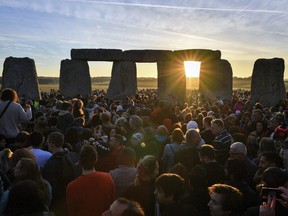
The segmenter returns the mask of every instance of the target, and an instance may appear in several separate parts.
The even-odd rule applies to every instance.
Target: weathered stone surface
[[[34,60],[26,57],[27,58],[19,58],[9,57],[5,59],[3,70],[2,79],[2,88],[10,88],[14,89],[17,93],[19,97],[23,97],[28,99],[39,100],[41,96],[40,95],[36,69]]]
[[[185,73],[184,66],[183,62],[179,64],[180,63],[169,61],[165,61],[167,62],[157,62],[158,76],[158,95],[159,99],[174,100],[176,100],[180,102],[184,102],[185,98],[186,90],[186,78]]]
[[[91,79],[89,71],[89,66],[87,62],[86,61],[76,60],[70,60],[66,59],[61,61],[60,76],[60,84],[59,89],[61,94],[66,97],[68,98],[72,98],[81,95],[84,97],[91,94]]]
[[[127,50],[123,52],[123,57],[125,61],[144,62],[151,62],[164,61],[168,61],[172,60],[173,55],[172,57],[173,52],[168,50]]]
[[[226,99],[230,100],[232,96],[232,79],[233,75],[232,70],[230,63],[226,60],[214,60],[212,61],[202,62],[201,65],[199,81],[199,89],[200,93],[212,99]]]
[[[122,50],[118,49],[71,49],[71,59],[74,60],[96,61],[116,61],[123,60],[123,55]]]
[[[259,59],[255,62],[253,70],[251,86],[251,98],[250,100],[251,104],[255,104],[256,102],[260,102],[266,107],[274,106],[281,100],[285,100],[285,93],[286,91],[283,78],[284,74],[284,59],[280,58],[274,58],[272,59]]]
[[[121,99],[125,99],[128,96],[132,96],[136,94],[137,88],[136,64],[135,62],[127,61],[115,61],[113,63],[111,80],[107,91],[108,97],[111,100]]]
[[[202,49],[189,49],[185,50],[178,50],[173,52],[173,56],[174,60],[185,61],[204,61],[217,60],[221,59],[221,51],[217,50],[216,51],[212,50]]]

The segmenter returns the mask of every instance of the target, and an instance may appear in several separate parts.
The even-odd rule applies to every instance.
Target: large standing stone
[[[19,97],[23,97],[29,99],[38,100],[41,98],[39,90],[39,86],[38,82],[36,69],[34,60],[27,57],[23,58],[19,58],[9,57],[5,59],[2,77],[2,88],[10,88],[14,89],[17,93]]]
[[[165,61],[167,62],[157,62],[158,76],[158,95],[159,99],[175,100],[180,102],[180,103],[184,102],[185,98],[186,90],[186,79],[183,61],[182,63],[178,63],[170,61]]]
[[[61,61],[60,78],[60,84],[59,89],[61,94],[66,97],[72,98],[81,95],[84,97],[91,94],[91,79],[89,71],[89,66],[87,62],[86,61],[76,60],[70,60],[66,59]]]
[[[109,100],[124,99],[128,96],[132,96],[136,94],[137,88],[136,64],[135,62],[127,61],[114,61],[113,64],[112,70],[112,74],[108,89],[107,92]]]
[[[251,86],[251,98],[250,100],[251,104],[255,104],[256,102],[260,102],[266,107],[274,106],[281,100],[285,100],[285,92],[286,92],[283,78],[284,74],[284,59],[280,58],[274,58],[272,59],[259,59],[255,62],[253,70]]]
[[[232,75],[233,77],[232,69],[230,63],[226,60],[214,60],[212,61],[202,62],[201,65],[199,81],[199,89],[200,93],[211,99],[225,99],[230,100],[232,97]]]
[[[118,49],[71,49],[71,59],[74,60],[96,61],[116,61],[123,60],[123,55],[122,50]]]

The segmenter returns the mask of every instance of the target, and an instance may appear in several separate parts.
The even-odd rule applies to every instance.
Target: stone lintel
[[[173,55],[172,57],[173,52],[169,50],[127,50],[123,52],[123,57],[125,61],[144,62],[150,62],[167,61],[172,60]]]
[[[176,50],[173,52],[173,56],[174,60],[187,61],[205,61],[216,60],[220,60],[221,58],[221,51],[217,50],[199,49],[188,49],[186,50]]]
[[[122,50],[118,49],[71,49],[71,59],[74,60],[96,61],[115,61],[122,60],[123,58],[123,54]]]

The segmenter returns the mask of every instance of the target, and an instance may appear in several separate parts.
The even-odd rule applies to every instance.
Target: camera
[[[277,198],[281,198],[282,191],[278,188],[264,187],[263,187],[261,191],[261,198],[263,199],[267,199],[268,197],[269,194],[271,197],[275,196]]]

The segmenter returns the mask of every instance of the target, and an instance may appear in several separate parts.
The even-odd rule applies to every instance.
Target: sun
[[[199,77],[200,71],[201,62],[199,61],[184,61],[184,65],[185,69],[186,77]]]

